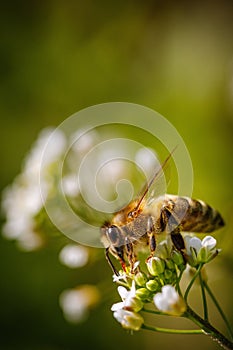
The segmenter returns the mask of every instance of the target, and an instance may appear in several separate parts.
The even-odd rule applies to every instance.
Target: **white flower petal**
[[[211,236],[206,236],[202,241],[202,246],[207,248],[209,250],[213,250],[211,249],[215,248],[217,242],[216,239]]]
[[[192,237],[189,242],[191,248],[192,246],[197,252],[201,249],[202,243],[200,239],[196,237]]]
[[[125,300],[129,292],[125,287],[121,286],[120,285],[117,289],[119,294],[120,295],[122,300]]]
[[[124,302],[118,302],[120,303],[116,303],[112,305],[111,310],[112,311],[116,311],[122,309],[123,309],[124,305]]]

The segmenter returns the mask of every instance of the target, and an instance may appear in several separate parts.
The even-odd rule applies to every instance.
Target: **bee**
[[[101,241],[106,249],[105,252],[106,258],[115,275],[119,275],[109,256],[109,252],[119,261],[124,271],[126,271],[127,262],[130,268],[131,273],[134,273],[134,265],[136,261],[137,252],[144,246],[149,246],[150,256],[146,259],[149,260],[154,255],[156,248],[156,240],[157,236],[163,233],[170,235],[172,243],[175,249],[180,252],[185,260],[185,245],[181,232],[208,233],[216,230],[224,226],[224,222],[219,212],[201,200],[196,200],[188,197],[166,194],[153,198],[146,198],[154,182],[160,176],[173,153],[172,151],[146,186],[139,197],[114,214],[112,220],[104,223],[101,228]]]

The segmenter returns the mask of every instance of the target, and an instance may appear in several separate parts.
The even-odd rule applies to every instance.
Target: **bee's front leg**
[[[156,247],[156,239],[155,237],[156,231],[151,215],[148,219],[147,224],[147,234],[149,241],[150,255],[147,259],[147,262],[152,256],[153,258],[154,254]]]

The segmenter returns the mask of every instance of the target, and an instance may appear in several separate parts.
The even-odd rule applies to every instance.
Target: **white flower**
[[[45,200],[51,185],[49,174],[49,168],[52,163],[57,161],[65,149],[66,141],[65,136],[62,131],[49,128],[42,131],[32,147],[26,158],[25,158],[21,174],[17,176],[12,185],[7,187],[3,192],[2,201],[2,208],[6,218],[6,222],[3,228],[3,235],[9,239],[16,239],[20,247],[25,250],[32,250],[36,249],[42,244],[42,240],[38,234],[34,231],[36,226],[35,217],[39,212],[43,206],[43,202],[41,194],[42,191]]]
[[[198,238],[197,237],[185,236],[185,245],[187,254],[189,258],[189,263],[193,266],[197,265],[199,263],[206,263],[212,259],[217,255],[219,251],[215,248],[216,244],[216,239],[211,236],[206,236],[202,241]]]
[[[79,187],[77,175],[76,177],[75,174],[69,174],[62,178],[62,188],[65,194],[66,195],[72,197],[76,197],[79,193]]]
[[[122,309],[126,309],[128,310],[137,312],[142,309],[143,305],[142,301],[136,297],[136,292],[135,281],[133,281],[132,284],[131,289],[128,291],[125,287],[121,286],[118,287],[118,292],[122,299],[122,302],[117,303],[113,304],[111,309],[112,311],[116,311]]]
[[[43,245],[43,240],[40,235],[32,231],[27,232],[26,230],[24,233],[19,236],[17,240],[17,244],[18,248],[24,251],[33,251],[39,248]]]
[[[69,244],[62,248],[60,252],[59,257],[60,262],[68,267],[73,268],[81,267],[86,265],[88,261],[88,252],[87,248],[74,244]]]
[[[156,166],[158,166],[159,162],[157,156],[152,149],[144,147],[142,148],[141,148],[136,152],[135,159],[136,164],[141,168],[147,177],[151,177],[153,174],[155,170]]]
[[[186,306],[184,301],[179,295],[173,286],[169,285],[166,285],[162,287],[162,292],[160,293],[155,294],[154,299],[155,306],[161,311],[175,316],[179,316],[183,314],[186,310]]]
[[[59,299],[60,306],[67,321],[76,323],[83,321],[88,317],[90,309],[98,303],[99,299],[99,293],[96,287],[91,285],[83,285],[78,288],[74,289],[69,289],[62,292]]]
[[[22,172],[28,183],[34,182],[38,185],[40,179],[43,183],[43,178],[47,169],[50,165],[58,160],[65,150],[66,142],[66,138],[63,132],[60,130],[52,128],[46,128],[41,131],[37,139],[33,145],[24,162],[23,170]]]
[[[88,131],[84,129],[79,129],[79,130],[72,134],[70,138],[70,142],[74,151],[81,154],[84,154],[90,150],[93,146],[97,139],[97,134],[94,130],[90,130]]]
[[[121,323],[122,327],[136,331],[140,329],[144,321],[144,320],[141,315],[135,312],[130,311],[122,309],[119,309],[113,313],[114,318],[120,323]]]
[[[125,272],[121,271],[120,270],[118,275],[114,274],[113,277],[113,282],[118,282],[122,280],[126,282],[127,280],[127,274]]]

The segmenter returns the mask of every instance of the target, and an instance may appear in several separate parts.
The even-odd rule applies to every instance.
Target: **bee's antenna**
[[[159,176],[166,165],[175,151],[177,149],[178,145],[174,147],[174,148],[170,153],[162,164],[159,168],[157,172],[155,172],[155,173],[151,179],[149,183],[146,187],[146,188],[143,193],[141,197],[140,198],[139,203],[138,201],[137,205],[134,210],[137,211],[144,198],[148,192],[151,186],[157,177]]]

